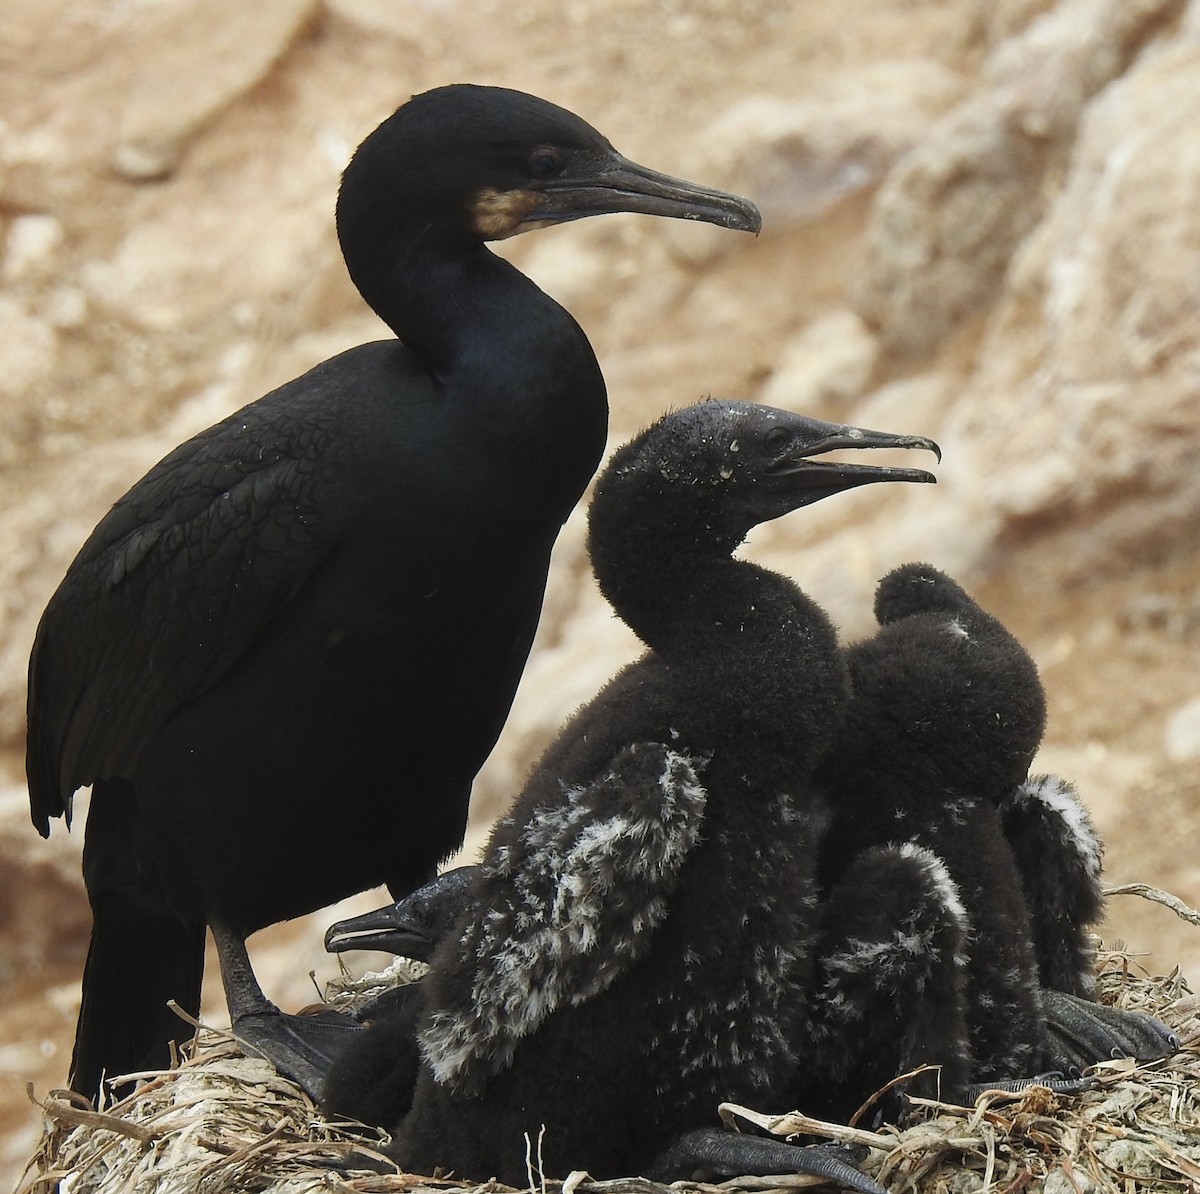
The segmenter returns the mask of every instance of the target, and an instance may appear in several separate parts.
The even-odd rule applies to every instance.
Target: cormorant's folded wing
[[[436,1080],[464,1091],[474,1090],[510,1064],[518,1046],[559,1007],[581,1004],[601,992],[646,953],[654,930],[666,916],[679,873],[699,834],[706,800],[698,761],[657,742],[631,744],[615,756],[603,774],[586,785],[566,789],[557,800],[541,804],[522,822],[511,820],[498,826],[461,931],[439,951],[427,980],[429,1017],[421,1033],[422,1050]]]
[[[270,444],[260,434],[264,417],[254,405],[177,447],[111,508],[80,552],[42,617],[29,668],[27,766],[33,824],[46,837],[51,816],[69,815],[72,792],[90,782],[129,774],[147,742],[184,703],[206,690],[244,654],[273,615],[296,594],[336,542],[337,529],[317,516],[322,479],[320,416],[300,418],[287,427],[273,423]]]

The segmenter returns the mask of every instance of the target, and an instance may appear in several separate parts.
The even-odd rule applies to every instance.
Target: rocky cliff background
[[[64,1082],[89,916],[78,876],[79,832],[42,842],[29,826],[21,770],[25,663],[38,616],[80,543],[111,501],[176,442],[341,348],[385,334],[345,279],[331,225],[338,174],[358,140],[409,94],[449,81],[491,82],[534,91],[582,113],[635,160],[740,191],[759,200],[767,223],[759,239],[635,217],[610,217],[510,241],[501,249],[573,311],[593,340],[609,380],[614,441],[702,394],[752,397],[830,418],[936,436],[946,452],[937,489],[855,493],[757,532],[747,551],[802,581],[852,637],[868,632],[873,580],[898,562],[923,557],[953,572],[1024,638],[1041,667],[1052,710],[1042,764],[1076,779],[1107,837],[1111,881],[1147,880],[1200,904],[1200,1],[1168,0],[470,0],[8,0],[0,14],[0,1127],[0,1179],[16,1177],[38,1124],[24,1091]],[[508,729],[476,788],[477,826],[494,817],[560,721],[637,649],[590,583],[577,515],[560,542],[541,634]],[[1116,897],[1104,932],[1151,954],[1152,965],[1200,970],[1200,933],[1158,907]],[[263,933],[257,952],[269,988],[285,1004],[308,1000],[311,968],[330,975],[314,925]]]

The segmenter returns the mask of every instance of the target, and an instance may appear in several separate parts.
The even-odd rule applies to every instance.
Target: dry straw
[[[927,1194],[1134,1194],[1141,1191],[1200,1191],[1200,1002],[1177,973],[1152,978],[1122,951],[1100,951],[1099,984],[1104,1002],[1157,1015],[1178,1032],[1182,1048],[1176,1056],[1146,1065],[1114,1060],[1097,1067],[1095,1088],[1078,1097],[1058,1099],[1037,1086],[1021,1096],[986,1094],[971,1109],[926,1103],[912,1126],[869,1132],[795,1116],[769,1116],[726,1104],[720,1113],[732,1126],[745,1121],[784,1136],[797,1133],[863,1145],[869,1150],[861,1166],[890,1190]],[[456,1189],[489,1192],[507,1189],[396,1173],[378,1151],[387,1138],[358,1125],[328,1121],[296,1086],[282,1078],[264,1061],[244,1057],[229,1038],[204,1031],[193,1058],[171,1071],[148,1076],[129,1099],[97,1113],[59,1091],[42,1101],[46,1130],[17,1194],[51,1194],[57,1183],[64,1194],[310,1194],[337,1192],[364,1194]],[[549,1194],[662,1194],[667,1190],[790,1189],[815,1183],[810,1177],[742,1179],[718,1187],[688,1182],[665,1188],[639,1178],[597,1182],[575,1173],[564,1183],[541,1180],[531,1157],[531,1189]]]

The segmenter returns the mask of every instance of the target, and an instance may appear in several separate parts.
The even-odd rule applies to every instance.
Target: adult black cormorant
[[[1078,1005],[1045,990],[1044,983],[1058,981],[1063,968],[1039,966],[1043,954],[1075,949],[1060,942],[1083,937],[1076,913],[1091,914],[1095,906],[1060,910],[1073,924],[1070,935],[1046,912],[1047,932],[1037,937],[1027,900],[1071,884],[1064,860],[1043,849],[1031,864],[1053,868],[1032,887],[1024,884],[1000,808],[1014,809],[1042,734],[1046,703],[1035,665],[1016,639],[948,577],[927,565],[912,563],[885,576],[875,597],[880,632],[846,651],[853,694],[838,741],[815,774],[835,813],[821,852],[820,873],[825,891],[821,938],[815,951],[813,1027],[816,1059],[796,1093],[799,1106],[832,1097],[831,1114],[850,1114],[874,1088],[923,1061],[942,1068],[914,1085],[922,1093],[962,1100],[969,1084],[1025,1078],[1064,1064],[1054,1031],[1065,1022],[1082,1029],[1076,1065],[1090,1064],[1139,1038],[1143,1056],[1158,1056],[1169,1048],[1165,1027]],[[1099,857],[1086,861],[1095,882]]]
[[[807,777],[839,725],[847,693],[843,657],[828,619],[791,581],[731,556],[753,526],[853,486],[880,481],[932,481],[925,471],[832,463],[815,458],[836,448],[935,447],[931,441],[824,424],[752,404],[712,401],[670,415],[615,455],[598,485],[590,516],[590,552],[602,592],[649,649],[567,724],[492,837],[466,892],[451,893],[464,909],[421,984],[420,1065],[410,1110],[396,1130],[394,1154],[409,1172],[445,1166],[468,1178],[526,1181],[526,1138],[535,1143],[546,1172],[687,1177],[697,1168],[726,1173],[815,1172],[878,1191],[833,1151],[723,1133],[710,1127],[720,1100],[756,1101],[784,1088],[806,1047],[803,1019],[815,915],[814,858],[827,813]],[[405,1107],[415,1056],[402,1031],[382,1040],[396,1060],[391,1101],[366,1087],[389,1079],[368,1030],[336,1066],[329,1088],[335,1111],[361,1112],[364,1090],[376,1106]]]
[[[460,85],[429,91],[404,104],[363,142],[345,172],[337,205],[337,231],[352,281],[398,338],[360,346],[329,360],[175,449],[117,502],[81,550],[42,618],[29,667],[27,766],[33,824],[47,836],[50,817],[69,816],[74,790],[93,784],[83,868],[95,918],[70,1081],[77,1091],[95,1096],[102,1077],[167,1064],[168,1041],[188,1035],[166,1002],[197,1012],[206,923],[213,929],[236,1031],[300,1080],[313,1077],[305,1046],[258,989],[243,942],[248,933],[385,881],[397,896],[422,884],[462,839],[470,785],[504,722],[538,619],[552,542],[597,465],[606,437],[606,390],[589,342],[572,318],[484,242],[560,222],[617,210],[686,218],[757,232],[760,217],[750,202],[652,172],[621,157],[603,136],[571,112],[514,90]]]

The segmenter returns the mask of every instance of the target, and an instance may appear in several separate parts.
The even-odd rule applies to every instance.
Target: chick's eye
[[[551,178],[559,174],[563,167],[559,155],[555,150],[548,148],[541,148],[534,151],[528,159],[528,168],[533,177],[541,179]]]
[[[786,447],[790,440],[789,432],[782,427],[777,426],[772,428],[766,433],[764,441],[767,449],[772,452],[779,451]]]

